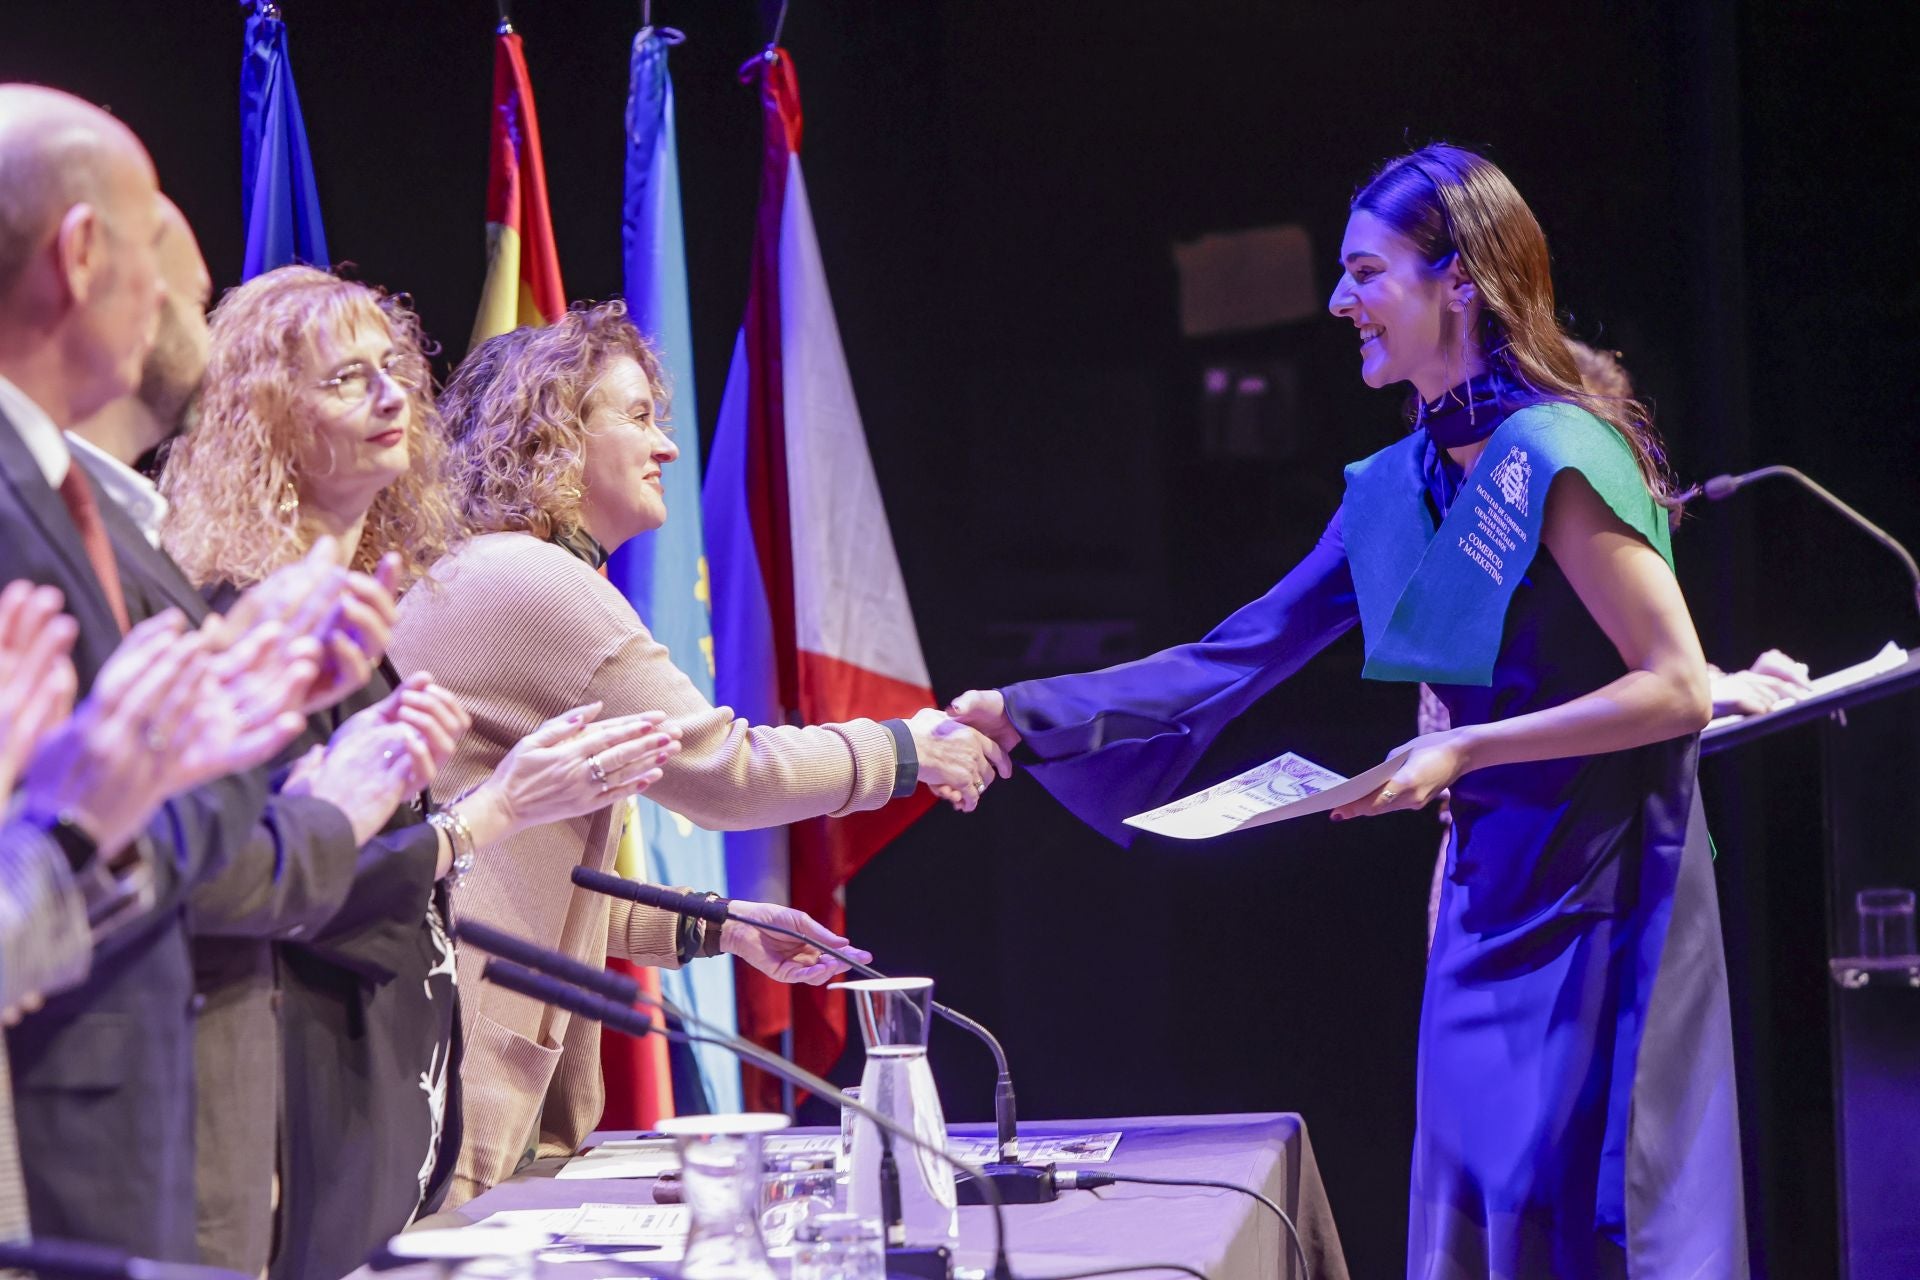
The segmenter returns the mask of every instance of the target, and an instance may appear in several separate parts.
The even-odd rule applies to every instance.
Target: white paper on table
[[[1784,710],[1796,702],[1842,689],[1899,668],[1909,660],[1908,651],[1889,641],[1874,657],[1810,680],[1810,693],[1801,698],[1786,700],[1778,710]],[[1712,729],[1753,717],[1737,713],[1732,713],[1712,719],[1707,728]]]
[[[1029,1137],[1016,1139],[1016,1160],[1032,1164],[1097,1164],[1109,1162],[1123,1134],[1117,1130],[1104,1133]],[[997,1141],[990,1137],[949,1137],[948,1152],[956,1158],[976,1164],[998,1160]]]
[[[557,1179],[593,1179],[656,1178],[680,1167],[673,1139],[620,1139],[603,1143],[569,1160],[554,1174]]]
[[[1403,750],[1351,780],[1290,752],[1199,792],[1125,820],[1128,826],[1177,839],[1199,840],[1288,819],[1324,812],[1371,794],[1391,778],[1411,754]]]
[[[840,1152],[840,1138],[838,1134],[811,1135],[799,1134],[777,1134],[766,1137],[763,1141],[763,1151],[768,1155],[782,1155],[824,1153],[838,1156]]]
[[[578,1217],[579,1207],[566,1207],[557,1209],[529,1209],[496,1211],[473,1225],[479,1227],[512,1228],[547,1232],[556,1236],[564,1235]]]
[[[579,1207],[577,1219],[566,1233],[567,1241],[573,1243],[629,1244],[682,1244],[689,1229],[690,1211],[686,1205],[650,1205],[603,1203],[588,1203]]]

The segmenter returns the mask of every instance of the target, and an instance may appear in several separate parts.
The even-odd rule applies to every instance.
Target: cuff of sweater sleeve
[[[917,752],[911,731],[904,719],[894,718],[882,722],[894,739],[896,751],[896,766],[891,798],[898,799],[912,794],[918,782],[918,767]]]
[[[881,807],[892,798],[898,766],[898,753],[892,733],[878,721],[859,719],[825,726],[839,735],[847,744],[854,758],[854,780],[845,804],[826,816],[837,817]]]
[[[680,929],[683,919],[678,913],[640,904],[616,904],[612,922],[615,927],[609,939],[610,953],[641,967],[676,968],[680,965],[681,946]],[[623,920],[619,914],[623,908],[625,912]]]

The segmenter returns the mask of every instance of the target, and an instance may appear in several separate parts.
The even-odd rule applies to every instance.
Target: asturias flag
[[[286,28],[274,4],[259,0],[246,23],[241,73],[242,181],[243,222],[246,230],[243,280],[294,261],[326,267],[330,261],[321,222],[315,176],[289,57]]]
[[[664,527],[629,541],[612,557],[607,573],[692,682],[710,700],[714,698],[713,647],[707,570],[700,514],[700,468],[691,325],[678,168],[673,90],[667,64],[669,48],[680,40],[679,32],[646,27],[633,43],[628,110],[624,233],[626,298],[633,322],[657,346],[671,389],[671,420],[676,423],[683,452],[662,474],[669,519]],[[643,798],[638,801],[638,832],[648,873],[662,883],[727,893],[724,839]],[[658,975],[665,995],[701,1019],[730,1029],[735,1025],[733,972],[731,965],[704,961]],[[615,1128],[651,1124],[627,1099],[637,1091],[632,1041],[610,1036],[602,1039],[608,1103],[603,1125]],[[711,1111],[736,1112],[742,1108],[738,1062],[723,1046],[695,1045],[693,1054]],[[676,1098],[679,1111],[691,1110],[694,1100],[682,1094]]]
[[[488,271],[470,345],[523,326],[549,324],[564,312],[566,303],[552,227],[537,116],[520,36],[504,23],[496,36],[487,205]]]
[[[703,501],[713,573],[718,698],[741,715],[762,723],[821,723],[857,717],[904,717],[932,703],[931,688],[867,446],[826,283],[800,166],[801,110],[792,57],[778,48],[746,65],[742,78],[758,85],[763,109],[762,185],[747,307],[720,411]],[[923,788],[914,798],[846,818],[800,823],[781,831],[728,834],[729,878],[734,896],[789,900],[834,930],[844,930],[843,886],[871,856],[927,809],[932,798]],[[818,988],[780,986],[740,969],[742,1033],[769,1043],[791,1026],[798,1060],[817,1071],[832,1065],[845,1041],[845,1003],[839,994]],[[748,1105],[765,1107],[772,1095],[764,1078],[754,1080]]]

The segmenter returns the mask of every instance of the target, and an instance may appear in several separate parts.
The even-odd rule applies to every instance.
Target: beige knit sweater
[[[682,745],[648,798],[709,829],[745,829],[877,808],[889,800],[897,753],[889,730],[870,719],[818,727],[752,726],[707,702],[602,575],[560,547],[517,532],[480,536],[442,560],[403,600],[389,653],[402,674],[425,670],[462,700],[474,722],[435,788],[450,797],[484,780],[516,741],[551,716],[588,701],[604,700],[603,717],[663,709],[682,732]],[[508,1177],[530,1149],[549,1154],[573,1151],[598,1122],[603,1104],[598,1025],[479,981],[483,956],[464,948],[456,961],[464,1033],[462,1147],[449,1208]],[[619,832],[616,808],[534,829],[480,851],[475,868],[453,894],[455,917],[480,920],[599,966],[609,952],[648,965],[674,966],[677,916],[576,890],[568,878],[575,865],[611,870]]]

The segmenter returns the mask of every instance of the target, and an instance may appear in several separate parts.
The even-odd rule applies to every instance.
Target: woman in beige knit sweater
[[[439,401],[452,440],[454,485],[473,536],[431,570],[432,585],[403,600],[390,651],[402,670],[426,668],[459,696],[474,722],[442,776],[454,791],[482,777],[515,738],[566,705],[601,701],[610,714],[663,710],[680,743],[648,795],[670,810],[709,829],[746,829],[878,808],[922,782],[967,808],[1007,759],[988,740],[930,710],[908,722],[860,720],[814,727],[754,726],[707,702],[599,569],[612,549],[666,519],[660,473],[679,453],[661,421],[664,399],[657,359],[617,302],[569,313],[556,324],[495,337],[468,354]],[[609,953],[665,968],[695,954],[731,953],[784,980],[823,982],[841,968],[814,950],[729,923],[714,937],[689,937],[677,915],[632,908],[573,888],[568,875],[577,864],[607,872],[615,859],[619,812],[606,811],[526,832],[486,855],[455,893],[455,913],[546,944],[597,967]],[[526,1153],[573,1151],[597,1123],[603,1105],[598,1026],[477,980],[478,955],[462,954],[464,1138],[452,1204],[511,1175]],[[733,909],[799,928],[836,947],[846,942],[790,908],[736,902]]]

